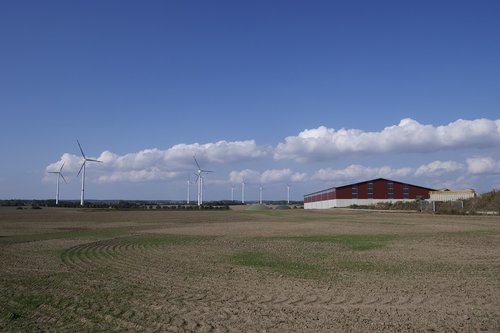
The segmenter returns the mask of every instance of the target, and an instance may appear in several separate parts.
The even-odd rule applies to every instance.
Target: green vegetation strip
[[[310,277],[319,273],[319,267],[317,266],[279,257],[270,253],[246,251],[234,254],[229,259],[234,263],[242,266],[246,266],[261,269],[268,269],[283,274],[302,277]]]
[[[281,239],[290,239],[298,241],[311,242],[332,243],[341,245],[357,251],[362,251],[374,249],[383,248],[387,246],[388,242],[396,239],[396,235],[355,235],[350,234],[346,235],[328,235],[306,236],[298,236],[283,238]]]
[[[0,237],[0,244],[4,244],[23,243],[27,242],[48,240],[57,239],[104,239],[116,237],[124,234],[125,232],[123,230],[113,229],[104,229],[100,230],[83,230],[69,231],[55,232],[35,234],[21,235],[7,236]]]
[[[200,241],[205,240],[214,239],[210,236],[197,236],[185,235],[163,234],[144,234],[140,235],[123,238],[117,240],[120,242],[132,244],[136,244],[146,246],[153,246],[176,245],[189,244]]]

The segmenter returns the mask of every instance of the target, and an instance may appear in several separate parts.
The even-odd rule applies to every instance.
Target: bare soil
[[[438,216],[426,214],[369,212],[336,209],[323,211],[293,210],[183,211],[112,211],[45,208],[41,210],[20,210],[0,208],[0,331],[73,331],[210,332],[329,332],[337,331],[440,332],[500,331],[500,217],[482,216]]]

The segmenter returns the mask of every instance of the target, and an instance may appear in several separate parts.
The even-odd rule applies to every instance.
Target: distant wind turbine
[[[190,187],[191,183],[190,178],[188,175],[187,186],[187,203],[189,206],[190,202]]]
[[[287,203],[289,206],[290,202],[290,189],[291,185],[289,184],[287,184]]]
[[[84,199],[85,183],[85,179],[86,163],[89,162],[97,162],[101,163],[103,162],[95,159],[91,159],[86,157],[82,148],[78,140],[77,141],[77,142],[83,158],[83,162],[77,175],[77,177],[79,176],[83,169],[82,177],[81,194],[81,200],[80,205],[84,207]]]
[[[47,173],[51,173],[59,175],[57,177],[56,194],[55,204],[58,205],[59,201],[59,181],[61,177],[63,179],[65,183],[67,183],[62,173],[62,169],[63,169],[65,163],[63,163],[60,168],[59,171],[50,171]]]
[[[260,199],[259,202],[262,206],[262,194],[263,188],[262,183],[259,187],[259,193],[260,191],[259,196]]]
[[[195,156],[193,156],[195,162],[198,168],[198,169],[195,175],[197,176],[197,180],[196,181],[198,185],[198,206],[201,206],[203,202],[203,178],[204,180],[203,174],[212,172],[214,171],[206,170],[202,169],[199,164]]]
[[[244,197],[245,191],[245,181],[243,178],[242,183],[242,201],[241,201],[243,205],[245,202],[245,195]]]
[[[233,184],[231,184],[231,201],[234,201],[234,193],[235,185]]]

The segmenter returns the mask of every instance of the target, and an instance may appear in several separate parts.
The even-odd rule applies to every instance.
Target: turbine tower
[[[65,163],[63,163],[60,168],[59,171],[49,171],[48,173],[58,174],[57,180],[56,191],[56,195],[55,204],[58,205],[59,201],[59,181],[61,177],[63,179],[65,183],[67,183],[62,173],[62,169],[63,169]]]
[[[291,185],[289,184],[287,184],[287,203],[289,206],[290,202],[290,189]]]
[[[188,175],[187,186],[187,205],[191,204],[190,203],[190,188],[191,182],[189,177]]]
[[[245,202],[244,193],[245,195],[245,181],[243,178],[242,183],[242,204],[246,203]]]
[[[260,200],[259,201],[260,205],[262,205],[262,194],[263,188],[262,183],[259,187],[259,196]]]
[[[97,162],[101,163],[103,162],[95,159],[91,159],[86,157],[82,148],[78,140],[77,141],[77,142],[83,158],[83,162],[77,175],[77,177],[79,176],[83,169],[82,177],[81,190],[81,198],[80,205],[84,207],[84,201],[85,183],[86,163],[89,162]]]
[[[235,185],[233,184],[231,184],[231,201],[234,201],[234,193]]]
[[[195,156],[193,156],[195,162],[198,168],[198,169],[195,175],[197,176],[197,180],[196,181],[198,185],[198,206],[201,206],[203,202],[203,178],[204,180],[203,174],[206,173],[212,172],[214,171],[206,170],[202,169],[199,164]]]

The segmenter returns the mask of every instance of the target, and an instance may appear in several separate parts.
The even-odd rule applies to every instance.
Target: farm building
[[[433,189],[382,178],[375,179],[331,188],[305,195],[304,198],[304,209],[324,209],[338,207],[347,207],[353,205],[371,205],[384,202],[412,201],[418,199],[430,199],[430,193]]]
[[[449,190],[431,191],[430,194],[430,201],[440,201],[444,202],[462,200],[473,198],[477,195],[476,194],[475,190],[471,189],[467,189],[465,190]]]

